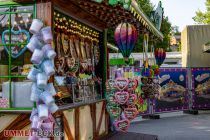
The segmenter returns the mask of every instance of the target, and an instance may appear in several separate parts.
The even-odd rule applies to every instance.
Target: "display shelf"
[[[106,100],[104,99],[100,99],[92,101],[77,103],[73,103],[65,105],[59,106],[59,111],[63,111],[79,107],[88,105],[101,102]],[[6,108],[8,109],[1,108],[0,111],[0,113],[31,113],[32,108]]]

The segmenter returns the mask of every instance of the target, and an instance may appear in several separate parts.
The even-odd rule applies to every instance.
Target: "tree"
[[[147,16],[150,16],[151,13],[154,9],[154,5],[149,1],[151,0],[138,0],[138,3],[141,8]]]
[[[172,26],[171,28],[171,32],[173,35],[180,34],[179,29],[179,27],[175,25],[176,26]]]
[[[196,16],[194,17],[193,18],[194,21],[199,24],[210,24],[210,0],[206,0],[205,4],[206,6],[206,10],[207,11],[203,12],[199,10],[196,12]]]
[[[169,48],[170,42],[170,38],[172,27],[171,28],[171,23],[169,21],[168,17],[164,17],[163,20],[162,24],[161,31],[162,32],[164,37],[163,41],[157,41],[155,47],[162,48],[166,49]],[[152,10],[153,12],[155,8],[154,5],[149,1],[151,0],[138,0],[138,3],[141,8],[148,17],[150,17]],[[143,50],[143,34],[141,34],[140,33],[139,38],[135,46],[136,46],[133,51],[134,52],[142,52]],[[109,29],[108,32],[108,42],[112,43],[110,44],[115,44],[116,46],[114,39],[114,31],[113,29]]]

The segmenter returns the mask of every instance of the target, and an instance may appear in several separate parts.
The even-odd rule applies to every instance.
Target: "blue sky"
[[[164,8],[165,13],[164,15],[169,17],[169,19],[172,24],[172,25],[176,25],[179,26],[179,30],[182,31],[186,25],[191,25],[195,24],[192,18],[194,15],[195,17],[195,13],[199,8],[199,10],[204,11],[206,10],[205,5],[205,1],[207,0],[161,0]],[[151,0],[151,2],[155,5],[157,5],[160,0]]]

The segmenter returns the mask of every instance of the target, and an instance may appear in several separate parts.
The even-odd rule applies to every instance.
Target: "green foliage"
[[[109,28],[107,32],[107,41],[113,45],[116,46],[116,43],[114,37],[114,29]],[[109,53],[110,51],[110,53],[114,53],[116,52],[110,49]]]
[[[203,12],[199,10],[196,12],[196,16],[194,17],[193,18],[194,21],[199,24],[210,24],[210,0],[206,0],[205,4],[206,6],[206,10],[207,11]]]
[[[147,16],[150,16],[151,13],[154,9],[154,5],[149,1],[151,0],[138,0],[138,3],[141,8]]]
[[[177,26],[172,26],[171,29],[171,34],[176,35],[180,35],[181,34],[179,30],[179,27]]]
[[[181,52],[181,46],[182,48],[181,43],[179,43],[178,46],[177,51],[180,52]]]
[[[166,51],[168,47],[169,49],[170,41],[170,35],[172,30],[171,23],[169,21],[168,17],[164,17],[163,20],[161,28],[161,32],[163,33],[164,37],[163,41],[158,40],[155,45],[156,48],[164,48]],[[141,8],[148,17],[150,17],[151,12],[155,10],[155,9],[154,5],[149,1],[151,0],[138,0],[138,4],[139,4]],[[133,52],[142,52],[143,50],[143,34],[139,34],[139,38],[134,48]],[[108,42],[114,45],[116,45],[114,38],[114,29],[108,29]]]

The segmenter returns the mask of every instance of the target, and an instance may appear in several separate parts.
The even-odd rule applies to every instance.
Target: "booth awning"
[[[144,26],[145,27],[150,31],[156,35],[156,36],[162,40],[163,39],[163,35],[155,26],[150,20],[144,13],[140,7],[139,6],[137,2],[135,1],[137,0],[132,0],[131,5],[131,13],[137,18],[139,22],[141,22]]]
[[[126,10],[120,5],[113,6],[109,5],[107,0],[102,1],[104,2],[98,3],[92,0],[52,0],[52,1],[56,7],[64,10],[69,13],[73,13],[73,15],[75,15],[87,21],[87,24],[91,24],[96,26],[94,28],[99,29],[97,30],[108,28],[115,28],[119,23],[124,22],[128,22],[136,26],[137,30],[142,31],[142,33],[146,29],[158,38],[162,40],[163,36],[161,32],[157,29],[150,19],[145,15],[143,11],[135,0],[131,0],[131,6],[130,10]],[[14,0],[12,1],[19,2],[32,2],[35,0]]]

